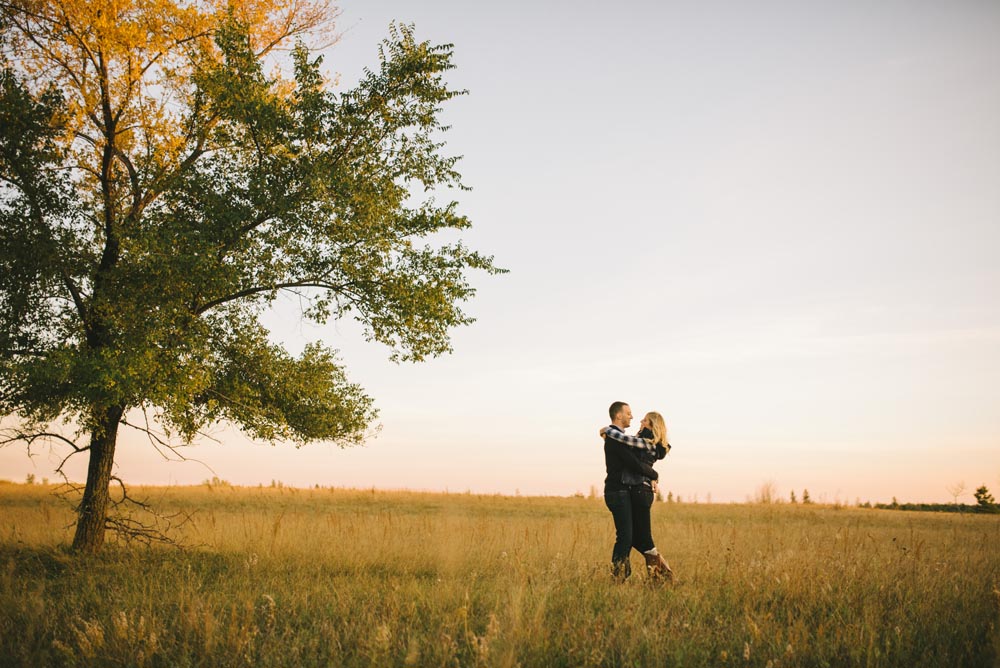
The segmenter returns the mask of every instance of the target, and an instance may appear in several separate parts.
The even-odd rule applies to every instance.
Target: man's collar
[[[609,425],[608,429],[614,429],[620,432],[622,432],[622,428],[619,427],[613,423],[610,425]]]

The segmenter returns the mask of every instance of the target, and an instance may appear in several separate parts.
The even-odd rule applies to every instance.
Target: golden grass
[[[1000,647],[1000,518],[802,506],[657,504],[653,512],[655,538],[679,577],[675,587],[650,585],[635,558],[636,573],[625,585],[613,583],[607,573],[614,528],[601,499],[524,498],[367,491],[210,487],[137,489],[160,509],[194,512],[195,522],[183,531],[188,550],[110,546],[98,557],[78,558],[65,553],[73,515],[43,486],[4,485],[0,487],[0,664],[26,666],[772,666],[994,666]]]

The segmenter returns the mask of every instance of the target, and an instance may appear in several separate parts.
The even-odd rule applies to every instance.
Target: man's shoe
[[[611,572],[613,579],[619,582],[623,582],[631,575],[631,566],[629,560],[625,560],[620,562],[613,562]]]

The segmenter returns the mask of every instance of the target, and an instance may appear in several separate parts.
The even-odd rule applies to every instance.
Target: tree
[[[975,491],[974,495],[980,507],[989,509],[996,505],[996,501],[984,484]]]
[[[804,489],[803,491],[802,498],[802,503],[805,504],[811,504],[812,502],[811,498],[809,494],[808,489]]]
[[[958,497],[962,495],[966,491],[967,487],[965,481],[960,481],[947,486],[947,489],[953,497],[953,502],[956,506],[958,503]]]
[[[392,26],[375,70],[367,70],[356,88],[337,94],[327,89],[316,58],[302,40],[327,28],[333,10],[321,0],[231,0],[228,4],[122,0],[3,0],[0,11],[0,410],[17,421],[2,443],[60,443],[90,458],[72,547],[77,551],[96,552],[116,519],[108,512],[116,443],[120,426],[140,429],[160,448],[189,443],[209,424],[227,422],[268,441],[359,443],[377,414],[370,396],[348,379],[333,350],[313,342],[297,357],[271,342],[259,318],[282,292],[300,296],[304,318],[319,322],[350,315],[362,324],[367,339],[388,345],[393,360],[418,361],[450,351],[449,329],[473,322],[459,307],[474,294],[467,271],[503,272],[459,242],[431,245],[418,241],[437,232],[470,226],[454,204],[419,199],[420,193],[465,186],[438,138],[441,104],[458,95],[443,80],[452,63],[452,47],[416,41],[411,27]],[[290,66],[270,73],[277,47],[292,46]],[[53,426],[62,422],[78,429],[73,435]]]

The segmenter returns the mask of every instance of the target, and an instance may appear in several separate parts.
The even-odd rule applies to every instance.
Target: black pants
[[[623,575],[627,576],[630,572],[629,554],[632,547],[643,553],[654,547],[650,526],[650,511],[654,496],[651,488],[643,485],[630,485],[625,489],[605,491],[605,502],[613,516],[616,533],[616,539],[612,556],[612,563],[616,569],[623,569]]]

